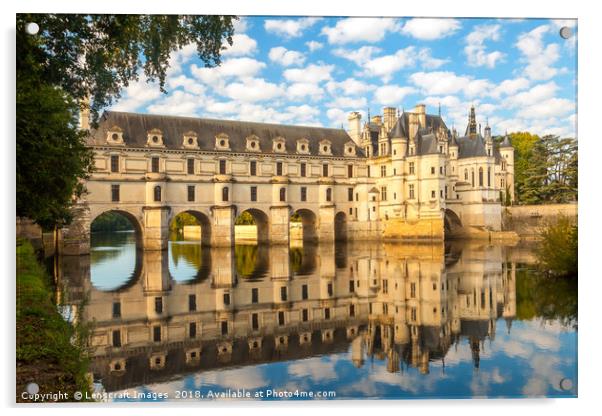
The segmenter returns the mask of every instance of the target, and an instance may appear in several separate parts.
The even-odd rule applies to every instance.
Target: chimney
[[[351,112],[348,117],[349,124],[349,128],[348,133],[354,142],[359,146],[361,141],[361,114],[358,112]]]
[[[418,117],[418,121],[421,127],[424,128],[426,127],[426,106],[423,104],[419,104],[415,106],[414,112]]]
[[[382,116],[378,115],[372,117],[371,122],[379,126],[382,124]]]
[[[383,109],[384,119],[384,123],[386,131],[388,132],[394,127],[396,120],[396,109],[392,107],[386,107]]]
[[[80,108],[79,117],[79,126],[81,130],[90,130],[90,103],[89,99],[83,99],[79,104]]]

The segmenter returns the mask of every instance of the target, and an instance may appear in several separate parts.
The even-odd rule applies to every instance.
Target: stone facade
[[[362,126],[360,113],[351,113],[349,130],[310,127],[111,112],[104,113],[97,129],[90,131],[88,143],[95,153],[95,171],[86,184],[88,193],[78,206],[76,220],[64,233],[64,254],[82,254],[89,251],[90,223],[101,214],[110,210],[122,213],[135,225],[143,249],[156,250],[167,248],[169,223],[180,213],[189,212],[201,222],[203,245],[228,246],[234,243],[234,221],[243,211],[249,212],[257,222],[259,243],[288,244],[290,217],[297,213],[302,219],[304,240],[330,241],[340,239],[415,239],[440,240],[449,235],[487,230],[501,230],[501,197],[507,191],[513,199],[513,150],[507,138],[496,146],[487,125],[484,138],[476,129],[475,111],[471,109],[466,135],[462,137],[447,128],[441,117],[427,114],[424,105],[418,105],[413,112],[398,113],[392,108],[385,108],[383,117],[377,115]]]

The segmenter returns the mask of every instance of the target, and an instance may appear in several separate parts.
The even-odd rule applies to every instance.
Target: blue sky
[[[167,82],[168,95],[143,79],[124,90],[122,99],[113,106],[113,110],[291,124],[316,125],[347,128],[347,113],[360,110],[365,120],[368,111],[373,115],[382,113],[384,105],[409,110],[419,103],[426,103],[428,113],[437,114],[439,103],[446,124],[463,132],[470,104],[476,105],[478,122],[484,125],[488,119],[494,134],[518,131],[575,137],[576,110],[576,21],[540,19],[467,19],[244,17],[237,23],[233,46],[224,51],[222,65],[217,68],[204,68],[196,56],[195,46],[191,45],[172,55]],[[564,26],[572,27],[573,35],[568,41],[559,37],[559,29]]]

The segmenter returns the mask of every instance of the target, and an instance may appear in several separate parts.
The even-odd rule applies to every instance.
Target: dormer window
[[[111,145],[123,145],[125,144],[123,138],[123,131],[120,127],[116,126],[113,126],[107,133],[107,143]]]
[[[229,141],[229,136],[223,133],[219,133],[215,138],[215,149],[218,150],[230,150]]]
[[[297,141],[297,153],[304,154],[309,154],[309,142],[307,139],[303,138],[298,140]]]
[[[256,135],[252,135],[246,138],[246,150],[249,151],[253,152],[257,152],[261,151],[259,139]]]
[[[153,129],[148,132],[147,137],[147,146],[154,147],[164,147],[163,140],[163,135],[161,130],[157,129]]]
[[[189,149],[197,149],[198,147],[198,141],[197,134],[192,131],[183,134],[183,147]]]
[[[282,137],[278,137],[273,140],[273,151],[277,153],[282,153],[286,152],[286,146],[285,139]]]
[[[347,142],[345,145],[345,154],[349,156],[355,156],[356,154],[356,149],[355,145],[351,142]]]
[[[330,155],[331,153],[331,142],[327,140],[321,140],[319,144],[320,154],[325,155]]]

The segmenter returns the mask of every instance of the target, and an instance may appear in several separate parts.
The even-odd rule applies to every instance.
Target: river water
[[[304,399],[528,397],[575,397],[577,393],[577,288],[575,283],[545,277],[535,271],[532,250],[527,246],[504,246],[482,242],[427,244],[350,243],[292,247],[241,245],[226,249],[201,247],[197,241],[170,241],[168,250],[161,252],[137,252],[133,233],[93,234],[91,256],[59,258],[56,272],[70,317],[90,328],[91,368],[99,397],[112,401],[257,399]]]

